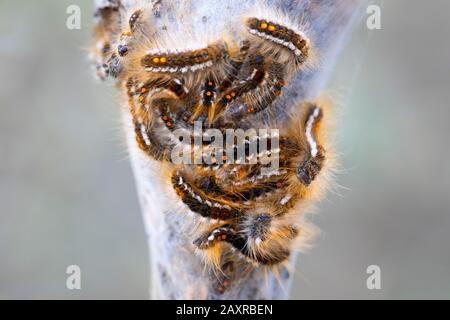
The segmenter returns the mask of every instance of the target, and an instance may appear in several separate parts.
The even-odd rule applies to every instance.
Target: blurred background
[[[93,8],[91,1],[61,0],[0,0],[0,299],[148,299],[148,255],[134,183],[126,152],[124,135],[121,129],[114,87],[94,81],[85,49],[89,43]],[[338,136],[342,165],[337,187],[319,207],[319,213],[312,218],[322,231],[314,249],[300,257],[292,295],[293,299],[385,299],[450,298],[450,188],[449,149],[450,83],[449,0],[390,0],[373,2],[382,6],[382,30],[368,31],[364,19],[357,25],[340,57],[326,90],[337,102],[340,118]],[[66,290],[66,267],[74,263],[82,268],[82,290]],[[74,3],[82,8],[82,30],[66,29],[66,8]],[[366,285],[368,265],[378,265],[381,269],[381,290],[368,290]]]

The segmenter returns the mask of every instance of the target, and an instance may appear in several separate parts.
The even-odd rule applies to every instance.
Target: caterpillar
[[[296,17],[292,18],[279,11],[271,10],[264,6],[253,8],[243,19],[243,28],[250,34],[249,41],[261,52],[266,56],[270,57],[287,67],[289,76],[306,67],[313,67],[316,63],[313,46],[309,32],[307,23],[303,20]]]

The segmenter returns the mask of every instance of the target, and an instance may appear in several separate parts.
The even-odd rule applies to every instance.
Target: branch
[[[192,242],[192,230],[196,224],[190,224],[170,196],[173,192],[169,183],[162,173],[163,169],[161,162],[152,159],[137,146],[131,117],[126,107],[124,114],[131,158],[148,239],[151,267],[151,296],[155,299],[284,299],[288,297],[293,275],[287,268],[281,268],[278,275],[266,268],[250,266],[246,269],[232,270],[225,269],[220,272],[212,272],[197,253]],[[360,11],[361,2],[354,0],[276,0],[268,2],[272,9],[280,9],[293,18],[301,18],[310,25],[310,36],[321,67],[300,72],[289,86],[285,88],[278,107],[294,106],[295,102],[316,99],[327,80],[342,43]],[[163,29],[167,23],[177,24],[189,31],[201,32],[196,25],[204,23],[205,27],[217,21],[231,19],[257,1],[215,1],[207,0],[185,1],[178,0],[140,1],[125,0],[121,2],[125,8],[130,7],[135,3],[152,8],[154,30]],[[99,7],[109,6],[111,2],[120,2],[103,0],[96,3]],[[286,112],[276,112],[280,121],[286,121]],[[224,289],[223,281],[232,281],[232,285]],[[290,264],[295,264],[295,254],[290,257]],[[227,274],[228,270],[232,275],[231,279]]]

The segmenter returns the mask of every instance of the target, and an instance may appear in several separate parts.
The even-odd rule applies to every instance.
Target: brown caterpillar
[[[258,53],[250,58],[247,68],[247,74],[243,68],[240,75],[242,79],[236,86],[230,89],[226,96],[226,98],[222,103],[228,107],[228,113],[234,121],[239,120],[248,115],[256,113],[264,110],[274,102],[276,98],[280,96],[282,88],[285,86],[285,80],[286,72],[284,67],[280,64],[274,61],[269,58],[265,58]]]
[[[184,73],[200,71],[213,67],[215,63],[224,58],[227,54],[227,46],[223,43],[220,42],[204,48],[195,50],[162,50],[164,51],[156,50],[149,50],[144,57],[141,62],[146,71],[154,73]]]
[[[90,54],[90,58],[96,72],[97,77],[102,80],[104,80],[111,75],[115,76],[118,71],[114,65],[114,43],[116,40],[116,35],[119,29],[120,17],[120,1],[109,1],[104,5],[98,7],[94,15],[95,21],[94,33],[95,41]]]
[[[276,23],[262,19],[254,18],[247,19],[247,24],[250,33],[259,37],[266,39],[291,51],[301,63],[308,57],[309,51],[309,40],[304,36],[286,27]]]
[[[204,195],[206,193],[201,194],[187,181],[181,173],[175,173],[172,177],[172,183],[175,190],[182,200],[192,211],[197,213],[204,217],[215,219],[226,220],[234,218],[240,215],[240,211],[225,204],[221,203]]]

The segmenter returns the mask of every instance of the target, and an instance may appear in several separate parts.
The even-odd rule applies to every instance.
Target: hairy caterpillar
[[[270,118],[286,89],[292,85],[293,79],[306,69],[316,66],[314,44],[304,23],[262,5],[257,8],[245,5],[242,14],[215,28],[212,36],[203,37],[183,28],[189,24],[185,21],[172,27],[142,1],[110,1],[110,6],[101,7],[101,13],[95,33],[96,43],[104,45],[93,49],[92,58],[97,70],[108,70],[100,74],[101,78],[112,76],[127,100],[137,146],[146,157],[159,161],[166,168],[160,171],[170,197],[184,219],[195,224],[195,228],[183,230],[191,237],[186,247],[203,257],[208,268],[226,272],[228,281],[241,268],[270,266],[273,270],[284,264],[309,232],[303,223],[302,214],[325,188],[332,155],[327,143],[329,109],[326,105],[302,101],[279,108],[288,115],[289,121],[282,124]],[[251,139],[244,140],[244,160],[228,161],[237,158],[238,142],[231,143],[232,154],[228,154],[224,148],[215,149],[210,162],[175,163],[172,153],[179,145],[194,146],[188,158],[192,159],[196,150],[208,150],[217,140],[195,142],[198,138],[193,130],[197,122],[204,129],[212,129],[226,141],[227,129],[280,129],[278,146],[267,141],[266,149],[261,147],[262,137],[257,137],[257,148],[250,153]],[[277,156],[279,167],[273,168],[260,160]],[[230,284],[224,281],[218,287],[223,293]],[[187,140],[179,141],[178,134],[187,133]],[[244,163],[252,159],[258,159],[256,163]]]

